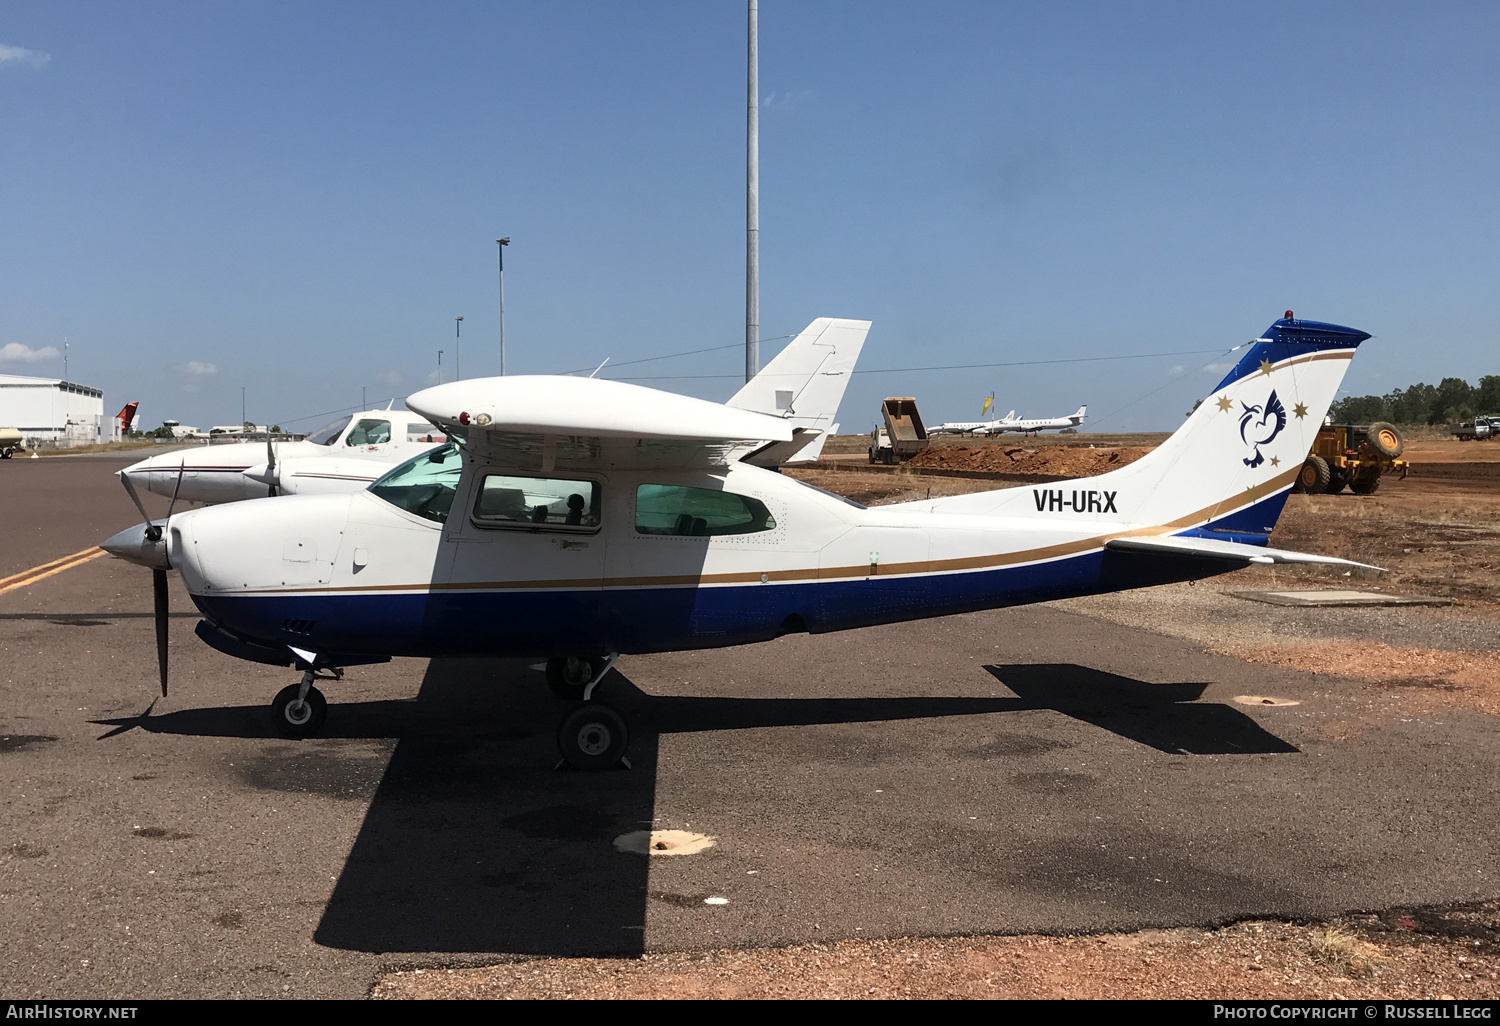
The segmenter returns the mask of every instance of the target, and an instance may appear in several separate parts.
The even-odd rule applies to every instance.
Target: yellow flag
[[[987,413],[993,402],[993,393],[990,396],[986,397],[983,403],[980,416],[982,417]]]

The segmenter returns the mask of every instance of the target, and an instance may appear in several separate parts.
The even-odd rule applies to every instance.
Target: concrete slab
[[[1304,607],[1323,606],[1353,607],[1364,606],[1445,606],[1453,604],[1453,600],[1444,598],[1400,595],[1370,591],[1344,590],[1314,590],[1310,591],[1286,591],[1270,592],[1256,591],[1231,593],[1236,598],[1282,606]]]

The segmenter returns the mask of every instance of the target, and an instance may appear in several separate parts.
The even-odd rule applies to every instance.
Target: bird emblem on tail
[[[1240,434],[1243,442],[1253,449],[1252,458],[1245,458],[1242,463],[1254,469],[1264,462],[1264,457],[1260,452],[1260,447],[1269,444],[1285,428],[1287,421],[1286,409],[1273,388],[1263,407],[1259,405],[1251,405],[1241,402],[1244,411],[1240,419]]]

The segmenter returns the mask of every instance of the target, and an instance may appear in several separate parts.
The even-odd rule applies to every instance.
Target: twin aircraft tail
[[[773,463],[815,461],[828,434],[833,432],[835,417],[872,322],[832,318],[818,318],[805,329],[725,404],[732,407],[768,414],[787,420],[799,434],[793,443],[782,443],[775,452],[766,451],[763,455]]]

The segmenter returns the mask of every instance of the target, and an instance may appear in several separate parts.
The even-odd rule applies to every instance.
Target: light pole
[[[461,315],[456,317],[455,368],[455,380],[461,379],[461,359],[459,345],[457,340],[461,337],[461,324],[464,319]]]
[[[244,424],[247,422],[246,417],[246,403],[245,398],[246,388],[242,385],[242,410],[241,431],[243,434],[244,428]]]
[[[746,327],[745,372],[747,383],[759,371],[758,340],[759,321],[758,180],[758,0],[748,0],[747,95],[747,168],[746,217],[747,238],[746,261]]]
[[[500,370],[501,376],[505,375],[506,369],[504,310],[503,271],[503,255],[504,249],[511,241],[509,237],[497,239],[499,259],[499,289],[500,311]]]
[[[438,384],[442,384],[441,364],[441,360],[444,350],[439,348],[437,351],[437,362]]]

